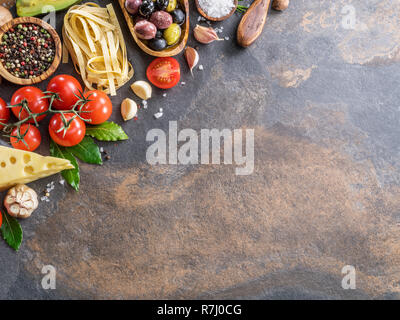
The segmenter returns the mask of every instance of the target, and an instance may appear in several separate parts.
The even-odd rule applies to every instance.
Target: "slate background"
[[[23,221],[24,243],[17,254],[0,241],[0,299],[73,299],[80,298],[103,299],[223,299],[227,298],[272,299],[398,299],[400,279],[400,203],[399,199],[400,117],[400,54],[400,1],[310,0],[293,0],[285,13],[271,13],[263,35],[255,45],[247,49],[238,48],[233,39],[240,18],[237,14],[228,21],[213,26],[224,26],[223,36],[229,36],[231,40],[198,47],[204,71],[196,70],[192,79],[182,56],[178,57],[186,84],[170,90],[164,99],[162,90],[156,90],[147,110],[139,110],[139,121],[122,124],[131,138],[125,143],[101,144],[113,158],[100,167],[81,164],[81,192],[57,184],[50,203],[43,203],[29,220]],[[153,128],[168,129],[169,121],[178,121],[179,129],[226,128],[255,128],[255,174],[245,177],[234,176],[234,166],[149,166],[146,161],[146,133]],[[127,31],[117,1],[113,1],[121,21],[137,80],[145,79],[145,69],[152,59],[139,51]],[[57,290],[46,291],[41,288],[41,268],[49,263],[57,268]],[[357,271],[357,290],[342,290],[342,267],[353,264]],[[342,27],[342,10],[347,5],[354,6],[357,19],[356,30],[348,30]],[[135,98],[127,85],[112,99],[115,107],[112,119],[122,125],[118,107],[125,97]],[[3,82],[0,87],[0,96],[9,101],[16,86]],[[51,181],[58,182],[60,178],[56,176],[30,184],[39,192]],[[71,65],[62,65],[57,73],[74,73]],[[44,138],[39,153],[48,154],[48,139]],[[158,120],[152,118],[161,106],[165,116]],[[192,7],[191,24],[195,26],[198,15]],[[62,25],[63,14],[57,14],[58,32]],[[191,37],[189,45],[198,45]],[[103,5],[110,1],[95,1]]]

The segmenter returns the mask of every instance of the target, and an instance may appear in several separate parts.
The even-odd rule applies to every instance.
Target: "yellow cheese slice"
[[[64,170],[74,169],[74,167],[69,160],[51,157],[45,157],[35,153],[0,146],[0,191],[3,191],[12,187],[18,184],[24,184],[43,178],[50,176]]]

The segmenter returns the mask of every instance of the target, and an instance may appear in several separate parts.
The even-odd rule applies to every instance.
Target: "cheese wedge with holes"
[[[65,170],[74,169],[74,167],[69,160],[51,157],[45,157],[35,153],[0,146],[0,191],[3,191],[12,187],[18,184],[26,184],[33,181],[50,176]]]

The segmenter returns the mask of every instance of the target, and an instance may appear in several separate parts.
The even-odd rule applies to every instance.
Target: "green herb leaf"
[[[124,131],[119,125],[112,122],[106,122],[102,124],[97,126],[91,126],[86,128],[86,135],[90,136],[97,139],[97,140],[104,141],[117,141],[128,140],[129,138]]]
[[[69,160],[71,163],[75,168],[76,169],[71,169],[62,171],[61,173],[64,179],[77,191],[79,191],[80,174],[79,173],[79,166],[73,154],[66,148],[60,146],[55,143],[51,140],[50,145],[50,154],[54,157],[56,157]]]
[[[2,214],[3,219],[3,223],[1,228],[1,232],[4,240],[5,240],[8,245],[16,251],[18,251],[22,242],[23,236],[23,232],[21,227],[18,221],[17,220],[6,213],[0,213],[1,214]]]
[[[84,137],[84,138],[81,143],[73,147],[65,148],[69,151],[75,156],[81,160],[87,163],[92,164],[97,164],[101,165],[102,164],[102,160],[99,148],[92,138],[88,137]]]

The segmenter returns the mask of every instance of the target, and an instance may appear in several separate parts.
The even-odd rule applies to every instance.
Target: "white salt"
[[[200,6],[207,15],[214,18],[220,18],[227,15],[232,11],[235,6],[234,0],[199,0],[199,4]]]
[[[161,118],[163,115],[163,113],[161,112],[157,112],[159,113],[154,114],[154,118],[157,119]]]

